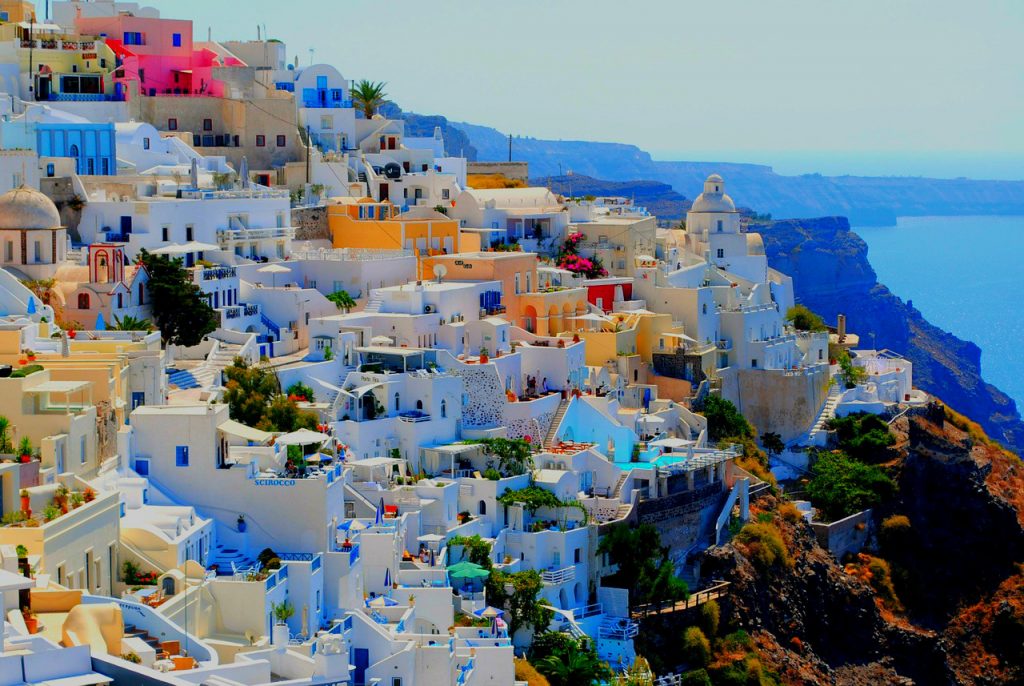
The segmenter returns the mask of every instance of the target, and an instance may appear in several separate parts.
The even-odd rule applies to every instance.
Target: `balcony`
[[[409,423],[413,423],[426,422],[431,420],[431,415],[425,413],[419,410],[414,410],[400,413],[398,417],[402,421]]]
[[[732,341],[728,339],[719,339],[716,344],[717,349],[721,351],[728,351],[732,350]]]
[[[543,583],[553,585],[575,580],[575,566],[571,565],[557,569],[550,568],[541,572],[541,575]]]
[[[261,240],[289,240],[295,237],[295,227],[275,227],[273,228],[241,229],[222,229],[218,231],[218,241],[221,247],[227,247],[237,243]]]
[[[202,282],[233,278],[237,278],[237,272],[235,267],[226,267],[202,268],[195,268],[190,271],[190,275],[192,282],[198,284]]]

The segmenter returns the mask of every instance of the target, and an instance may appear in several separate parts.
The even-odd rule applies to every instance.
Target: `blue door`
[[[357,686],[361,686],[365,684],[365,672],[369,664],[368,649],[362,648],[353,648],[353,654],[352,663],[354,667],[354,682]]]
[[[132,392],[131,399],[131,409],[133,410],[140,406],[145,404],[145,392]]]

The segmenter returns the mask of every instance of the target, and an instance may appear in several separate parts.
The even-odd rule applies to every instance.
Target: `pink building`
[[[240,60],[228,57],[223,64],[220,56],[212,50],[193,46],[193,21],[146,17],[119,14],[107,17],[77,17],[75,24],[79,34],[105,36],[107,45],[114,51],[118,64],[113,76],[117,94],[127,99],[131,91],[127,84],[134,82],[138,84],[138,92],[146,96],[169,95],[182,95],[224,97],[224,84],[213,78],[213,68],[224,66],[246,66]]]

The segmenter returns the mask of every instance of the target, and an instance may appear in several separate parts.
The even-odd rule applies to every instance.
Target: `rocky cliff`
[[[896,513],[910,523],[898,545],[880,545],[891,566],[897,600],[887,602],[875,583],[839,564],[816,541],[809,526],[801,519],[783,516],[774,498],[766,497],[754,505],[754,518],[779,528],[791,561],[789,566],[759,564],[756,552],[738,542],[710,550],[705,556],[702,571],[711,577],[731,581],[731,592],[721,600],[723,623],[730,629],[741,628],[753,635],[761,662],[785,684],[959,684],[992,686],[1024,683],[1024,574],[1024,463],[988,440],[967,423],[937,404],[898,419],[893,427],[899,441],[887,466],[897,485],[897,494],[875,511],[875,524]]]
[[[844,217],[827,217],[807,220],[784,220],[755,225],[750,228],[763,234],[770,265],[793,277],[797,300],[833,322],[839,313],[847,314],[849,330],[860,335],[862,345],[891,349],[913,361],[915,385],[941,398],[951,406],[969,415],[981,424],[986,432],[1019,452],[1024,448],[1024,424],[1013,400],[981,377],[980,348],[931,324],[909,303],[902,301],[879,282],[868,260],[867,244],[852,230]]]
[[[856,225],[893,225],[897,216],[1024,214],[1024,181],[987,181],[967,179],[936,179],[913,177],[824,176],[819,174],[783,175],[764,165],[733,163],[653,160],[646,151],[629,144],[513,137],[513,159],[529,162],[531,175],[544,176],[559,174],[571,169],[575,173],[609,180],[653,179],[667,183],[684,196],[693,197],[701,190],[704,179],[711,173],[719,173],[725,178],[731,196],[740,204],[777,217],[814,217],[832,214],[850,217]],[[492,128],[465,123],[452,123],[452,128],[465,132],[480,160],[505,160],[508,154],[508,135]]]

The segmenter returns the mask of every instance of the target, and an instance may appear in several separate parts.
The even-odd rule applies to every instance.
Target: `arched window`
[[[441,417],[446,419],[447,415],[447,405],[446,400],[442,399],[441,404]]]
[[[82,310],[86,310],[90,309],[90,298],[88,293],[80,293],[78,296],[78,309]]]
[[[480,500],[478,504],[478,514],[482,516],[482,515],[486,515],[486,503],[484,500]]]
[[[416,409],[418,410],[422,410],[423,408],[423,404],[422,400],[417,400],[416,403]]]
[[[394,408],[396,412],[398,412],[400,407],[400,397],[399,393],[396,392],[394,395]]]
[[[717,220],[717,231],[722,233],[723,229],[723,220]]]
[[[638,382],[638,369],[634,369],[633,372],[634,383]]]

